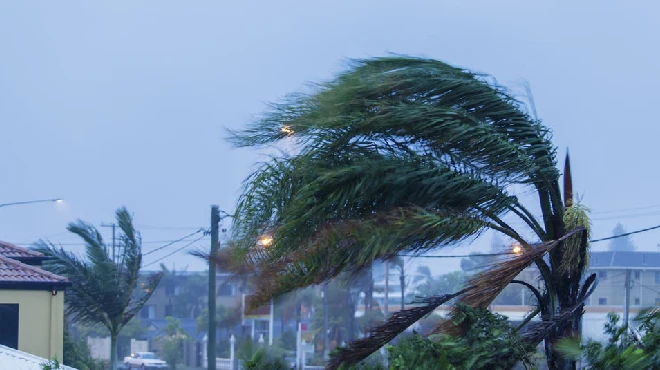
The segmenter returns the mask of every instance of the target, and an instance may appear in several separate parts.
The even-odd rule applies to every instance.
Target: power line
[[[632,218],[636,218],[643,217],[656,216],[660,215],[660,211],[655,211],[657,212],[651,212],[632,214],[614,216],[600,217],[592,218],[590,219],[594,221],[605,220],[621,219]]]
[[[168,230],[196,230],[200,228],[198,227],[175,226],[160,226],[150,225],[140,224],[135,226],[140,229]]]
[[[205,237],[205,235],[203,235],[198,238],[194,240],[166,255],[161,257],[150,263],[146,265],[142,266],[142,268],[145,268],[158,262],[177,253],[186,248]]]
[[[634,231],[608,237],[599,239],[590,240],[589,242],[593,243],[608,240],[614,239],[627,236],[644,232],[660,228],[660,224],[655,226],[651,227]]]
[[[150,251],[143,253],[143,256],[145,256],[163,249],[174,244],[178,242],[180,242],[192,236],[201,232],[206,231],[202,228],[201,228],[196,231],[183,237],[176,240],[170,242],[162,246]]]
[[[656,208],[660,208],[660,205],[653,205],[651,206],[637,207],[622,209],[613,210],[599,211],[592,211],[592,213],[597,214],[613,213],[622,212],[623,212],[652,209]]]
[[[498,256],[516,254],[512,252],[505,252],[503,253],[467,254],[459,255],[453,255],[439,256],[437,255],[429,256],[409,254],[401,254],[397,256],[404,257],[431,258],[459,258],[480,257]],[[594,243],[618,238],[640,233],[656,229],[660,229],[660,224],[655,226],[651,227],[634,231],[621,234],[599,239],[595,239],[589,240],[590,243]]]
[[[174,243],[181,242],[181,239],[167,239],[165,240],[160,240],[142,241],[141,244],[155,244],[170,243]],[[57,243],[57,245],[62,246],[83,246],[87,245],[83,242],[72,242],[70,243]],[[22,246],[31,246],[35,243],[33,242],[22,242],[18,243],[12,243],[13,245]],[[193,235],[197,233],[196,231]]]

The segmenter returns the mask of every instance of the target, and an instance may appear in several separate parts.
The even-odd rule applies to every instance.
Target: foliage
[[[612,251],[635,251],[636,247],[632,239],[632,236],[628,235],[627,236],[619,237],[611,240],[608,248]],[[612,236],[621,235],[627,233],[627,231],[621,223],[617,223],[615,227],[612,232]]]
[[[417,287],[418,294],[422,296],[431,296],[450,293],[458,291],[465,285],[466,279],[466,274],[462,271],[455,271],[435,277],[430,274],[430,270],[428,270],[428,275],[426,266],[418,266],[418,281],[422,281]]]
[[[175,370],[177,365],[183,358],[183,345],[185,340],[189,339],[189,337],[181,327],[180,324],[180,320],[169,316],[166,317],[167,323],[163,330],[165,334],[157,339],[160,343],[162,347],[162,351],[164,359],[167,362],[170,369]]]
[[[270,353],[263,348],[259,348],[254,354],[251,359],[246,362],[245,365],[246,370],[288,370],[288,367],[285,362],[281,359],[271,355]]]
[[[527,339],[537,344],[545,339],[548,364],[553,370],[570,366],[554,356],[553,346],[557,339],[573,335],[582,314],[581,308],[595,280],[582,278],[587,245],[586,230],[582,227],[570,229],[564,223],[564,211],[572,206],[572,182],[568,157],[564,169],[564,195],[559,186],[560,173],[549,129],[527,113],[529,109],[489,77],[434,60],[397,56],[353,61],[347,70],[329,82],[315,86],[310,93],[291,95],[241,132],[234,133],[232,140],[237,146],[250,147],[276,144],[284,139],[295,140],[300,150],[296,155],[274,157],[263,164],[247,179],[237,207],[232,230],[235,244],[224,265],[240,271],[256,271],[256,293],[248,299],[251,305],[265,304],[272,298],[300,288],[320,284],[345,273],[354,273],[371,265],[373,261],[390,259],[400,253],[422,253],[475,238],[490,229],[499,232],[520,244],[525,253],[499,261],[489,273],[475,275],[457,300],[481,309],[490,304],[526,266],[537,264],[547,298],[539,301],[540,311],[545,319]],[[362,359],[377,350],[384,338],[397,334],[391,329],[404,330],[418,319],[417,314],[399,315],[385,323],[369,341],[342,353],[341,358]],[[569,235],[581,236],[577,251],[580,262],[568,269],[560,269],[565,254],[577,252],[563,245]],[[515,187],[535,196],[534,206],[540,205],[542,216],[538,220],[511,190]],[[253,249],[258,238],[266,232],[274,238],[270,248]],[[504,222],[502,217],[507,214],[517,218],[517,222]],[[522,223],[525,227],[514,229],[511,225]],[[532,234],[531,243],[522,236]]]
[[[296,335],[293,331],[289,330],[285,331],[284,331],[278,339],[278,344],[281,348],[292,351],[296,349]]]
[[[510,369],[518,363],[522,362],[527,369],[532,367],[532,357],[535,347],[523,343],[521,338],[509,324],[506,317],[483,310],[474,310],[466,306],[460,306],[461,315],[458,319],[457,324],[467,324],[470,328],[464,336],[458,337],[443,334],[425,338],[416,333],[402,340],[397,344],[387,346],[390,370],[405,370],[409,369],[430,370],[485,370]],[[344,365],[339,369],[350,370],[356,369],[371,370],[384,369],[381,361],[348,366]]]
[[[160,265],[164,274],[160,285],[165,287],[167,295],[174,295],[175,290],[179,293],[172,301],[173,316],[181,318],[196,318],[201,312],[205,304],[208,293],[208,275],[202,274],[183,274],[179,271],[167,269],[164,265]]]
[[[241,313],[239,308],[227,307],[223,305],[218,305],[216,308],[216,328],[231,328],[237,325],[241,322]],[[209,327],[208,309],[204,308],[196,318],[197,332],[208,331]]]
[[[585,369],[598,370],[606,370],[613,369],[628,370],[641,369],[656,370],[660,369],[660,309],[655,308],[641,312],[635,320],[638,325],[636,330],[630,330],[624,325],[619,325],[619,316],[612,313],[608,315],[608,321],[604,326],[605,333],[609,335],[608,341],[604,344],[590,339],[584,346],[574,339],[565,339],[559,349],[565,356],[575,358],[584,357],[588,365]]]
[[[59,361],[55,358],[50,360],[45,363],[42,363],[41,366],[42,370],[58,370],[60,369],[60,365]]]
[[[140,293],[135,292],[138,286],[139,274],[142,263],[141,237],[134,227],[132,217],[124,207],[116,210],[116,220],[120,231],[116,246],[120,252],[117,259],[113,260],[111,248],[106,245],[99,231],[92,225],[81,220],[69,224],[67,229],[85,241],[86,259],[46,241],[39,241],[34,248],[49,258],[42,266],[57,274],[68,277],[72,284],[66,295],[66,313],[76,322],[83,324],[101,324],[107,328],[110,334],[112,351],[111,362],[111,370],[117,369],[117,336],[123,328],[139,311],[153,293],[161,278],[162,274],[154,274],[145,282]]]
[[[329,282],[327,286],[328,331],[329,347],[331,349],[343,343],[352,340],[357,337],[359,329],[358,325],[359,321],[355,319],[356,306],[358,299],[351,293],[349,284],[348,286],[345,280],[340,279],[336,279]],[[323,343],[324,314],[325,308],[323,304],[323,300],[316,300],[312,316],[311,323],[312,330],[315,334],[315,342],[318,346]]]
[[[92,358],[89,348],[85,339],[80,339],[79,341],[75,341],[70,334],[65,328],[63,340],[63,364],[80,370],[105,370],[102,362]]]

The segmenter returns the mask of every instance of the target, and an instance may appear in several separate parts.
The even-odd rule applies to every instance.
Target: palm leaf
[[[473,288],[467,288],[459,292],[440,296],[423,298],[412,303],[415,304],[420,304],[424,306],[393,312],[386,322],[370,330],[366,337],[352,342],[346,347],[338,350],[332,353],[325,369],[332,370],[337,369],[343,364],[352,364],[360,362],[389,342],[419,320],[431,313],[439,306],[464,293]]]

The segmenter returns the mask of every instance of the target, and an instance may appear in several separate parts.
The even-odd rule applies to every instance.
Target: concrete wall
[[[88,337],[87,342],[90,352],[91,357],[98,360],[110,360],[111,344],[110,337]]]
[[[50,291],[34,290],[0,290],[0,304],[19,304],[19,319],[18,350],[33,354],[40,357],[50,359],[55,357],[60,360],[63,358],[63,330],[64,292],[59,291],[55,296]]]

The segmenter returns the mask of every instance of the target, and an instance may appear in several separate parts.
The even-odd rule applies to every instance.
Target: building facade
[[[44,358],[63,358],[64,308],[64,289],[70,284],[66,278],[48,272],[38,267],[43,259],[42,254],[4,242],[0,242],[0,344],[12,348]]]

